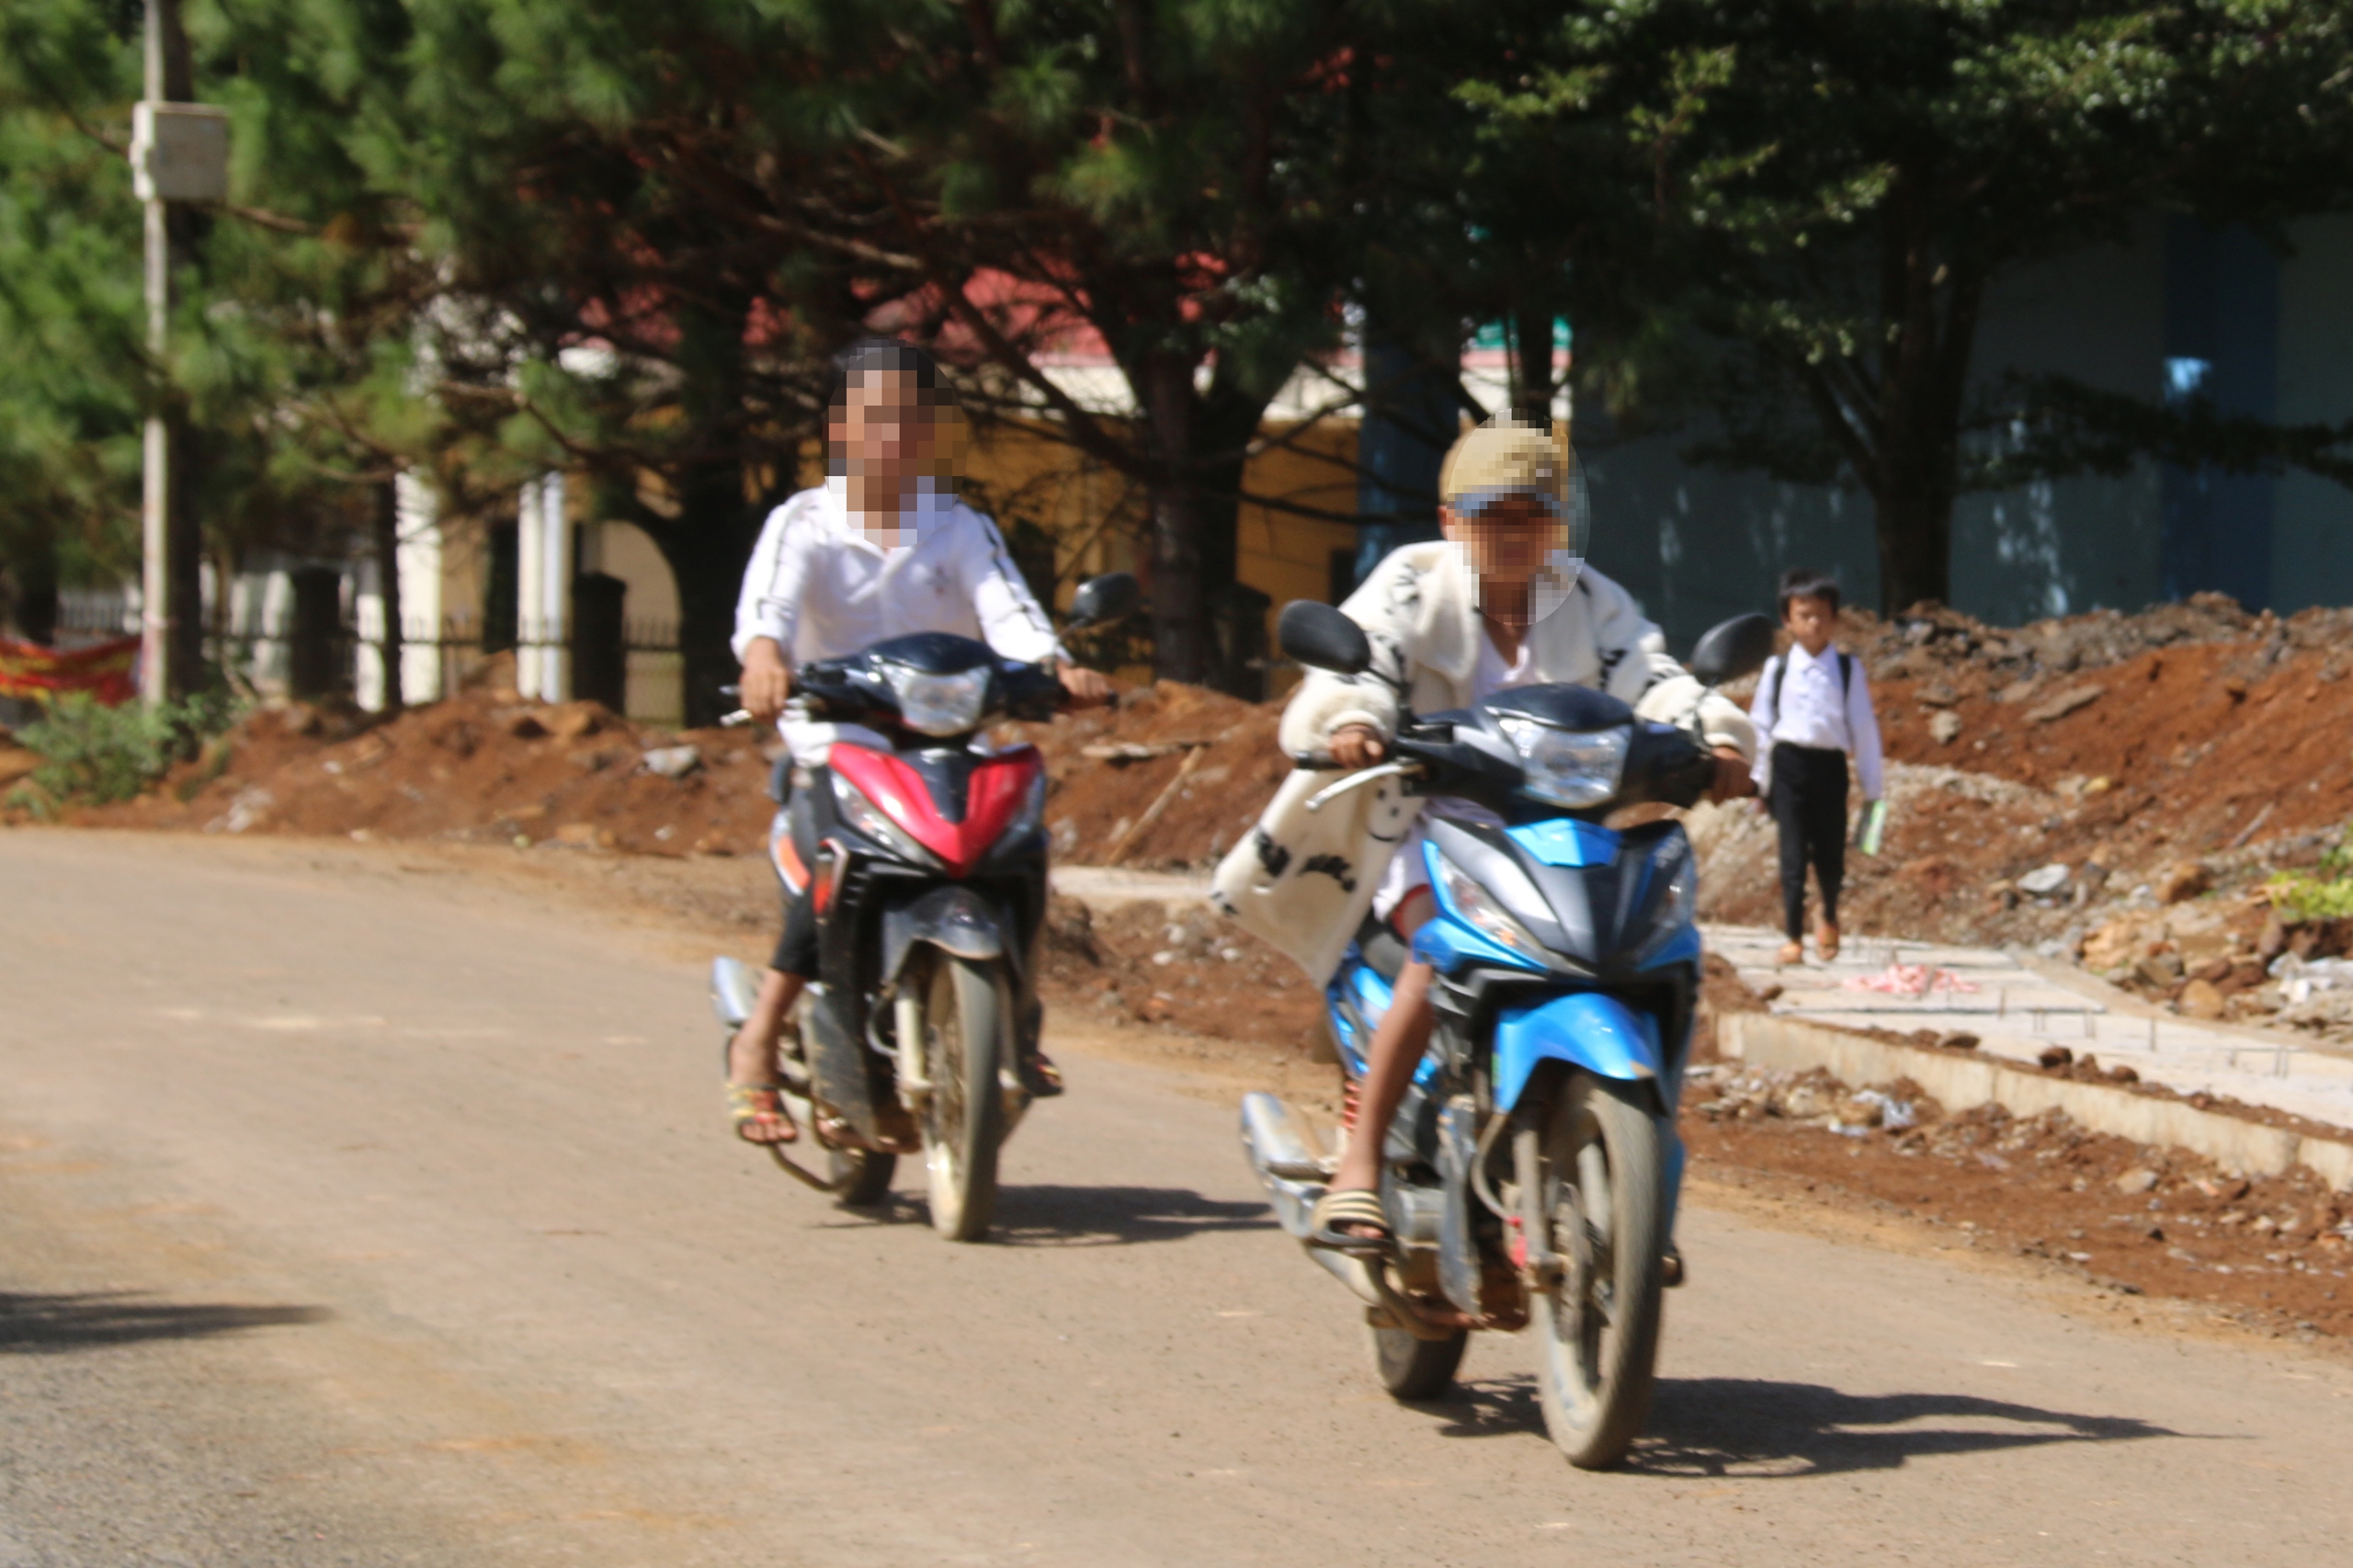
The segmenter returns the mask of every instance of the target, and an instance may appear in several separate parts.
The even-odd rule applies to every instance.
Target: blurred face
[[[933,438],[933,415],[913,376],[901,372],[864,370],[854,372],[842,403],[833,411],[828,435],[846,472],[854,476],[886,480],[917,475],[919,460],[927,454]]]
[[[1785,615],[1785,624],[1793,640],[1811,655],[1819,655],[1829,643],[1836,622],[1836,612],[1826,599],[1819,597],[1794,597],[1789,601]]]
[[[1533,496],[1503,496],[1474,514],[1461,514],[1451,507],[1441,507],[1441,528],[1445,537],[1463,548],[1484,594],[1500,589],[1506,597],[1524,589],[1544,566],[1551,553],[1563,547],[1563,526],[1554,514]]]
[[[920,478],[952,479],[961,425],[938,392],[924,389],[906,372],[877,369],[854,372],[842,403],[834,410],[827,428],[836,470],[849,477],[854,506],[896,508]]]

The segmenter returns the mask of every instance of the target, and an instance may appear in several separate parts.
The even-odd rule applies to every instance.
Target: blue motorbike
[[[1683,1152],[1672,1127],[1699,994],[1701,945],[1694,916],[1698,874],[1688,837],[1673,820],[1614,831],[1603,819],[1625,805],[1697,803],[1713,782],[1716,763],[1696,727],[1643,722],[1620,699],[1579,686],[1540,686],[1501,691],[1472,710],[1405,717],[1387,761],[1332,785],[1310,803],[1389,778],[1409,795],[1456,797],[1487,808],[1501,826],[1424,814],[1424,851],[1438,913],[1415,934],[1411,955],[1434,965],[1432,1041],[1385,1139],[1381,1196],[1393,1238],[1326,1245],[1309,1220],[1335,1165],[1302,1119],[1275,1096],[1252,1094],[1242,1104],[1243,1144],[1285,1228],[1365,1301],[1375,1364],[1383,1385],[1400,1400],[1436,1398],[1452,1382],[1472,1330],[1538,1332],[1540,1402],[1550,1434],[1574,1465],[1603,1469],[1622,1460],[1647,1416],[1667,1276]],[[1389,927],[1369,920],[1327,985],[1328,1020],[1353,1105],[1368,1047],[1409,953]],[[1282,650],[1302,665],[1355,676],[1372,667],[1364,631],[1327,605],[1290,605],[1279,624]],[[1689,668],[1709,688],[1755,671],[1772,651],[1773,622],[1749,615],[1716,627],[1699,643]]]

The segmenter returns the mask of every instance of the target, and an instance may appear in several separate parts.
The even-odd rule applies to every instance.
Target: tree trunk
[[[34,524],[9,565],[15,622],[21,635],[29,642],[46,646],[54,645],[59,613],[57,553],[54,535],[47,522]]]
[[[1149,489],[1153,532],[1151,598],[1156,677],[1199,684],[1210,680],[1211,663],[1205,589],[1203,523],[1199,479],[1193,466],[1192,426],[1196,401],[1191,360],[1173,353],[1158,352],[1144,361],[1138,389],[1155,450]]]
[[[168,689],[165,698],[176,700],[205,688],[218,677],[204,665],[206,625],[201,596],[202,523],[196,501],[202,480],[203,443],[192,421],[186,391],[174,381],[162,388],[169,481],[165,526]],[[163,96],[167,101],[187,102],[195,98],[191,51],[176,0],[148,0],[159,27]],[[185,203],[166,203],[164,217],[169,268],[175,278],[197,266],[199,243],[210,223],[202,212]]]
[[[1925,601],[1949,603],[1952,501],[1949,492],[1940,495],[1920,489],[1887,491],[1874,495],[1882,613],[1892,616]]]
[[[398,488],[395,481],[387,480],[374,486],[373,545],[376,558],[383,627],[380,653],[383,669],[383,712],[396,715],[404,707],[403,607],[398,558],[399,531]]]
[[[185,395],[176,389],[170,393],[165,420],[170,477],[167,522],[168,667],[171,675],[169,698],[176,699],[205,689],[219,678],[205,661],[207,623],[202,597],[203,528],[197,500],[208,455],[202,437],[192,421]]]
[[[1198,409],[1192,425],[1200,480],[1196,500],[1204,613],[1211,627],[1211,666],[1208,682],[1227,694],[1255,702],[1265,699],[1268,665],[1267,596],[1240,581],[1239,515],[1249,447],[1262,426],[1267,398],[1236,387],[1221,373]]]
[[[1875,503],[1883,611],[1892,615],[1925,601],[1949,602],[1952,512],[1959,489],[1961,424],[1984,278],[1981,270],[1946,261],[1934,242],[1925,204],[1914,181],[1900,178],[1891,196],[1882,240],[1881,314],[1887,330],[1880,366],[1878,448],[1865,474]]]
[[[1514,415],[1523,422],[1547,430],[1551,427],[1554,362],[1553,319],[1550,312],[1533,307],[1514,310],[1510,322],[1511,377],[1510,399]]]
[[[685,716],[689,728],[709,725],[737,704],[722,696],[720,687],[736,682],[740,669],[732,646],[735,608],[746,563],[767,510],[765,505],[745,502],[743,470],[731,456],[671,472],[681,510],[675,520],[645,516],[640,519],[673,571],[679,604],[678,638],[683,665]]]

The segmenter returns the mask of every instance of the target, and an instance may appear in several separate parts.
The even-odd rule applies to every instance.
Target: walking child
[[[1867,807],[1881,797],[1883,779],[1881,743],[1865,674],[1852,655],[1831,645],[1841,597],[1835,580],[1809,568],[1785,571],[1779,590],[1779,609],[1793,646],[1768,663],[1760,676],[1751,711],[1759,740],[1755,773],[1759,793],[1777,823],[1786,942],[1778,956],[1783,965],[1802,961],[1807,868],[1814,869],[1823,905],[1816,937],[1819,957],[1826,962],[1839,952],[1837,903],[1843,883],[1849,756],[1853,757]]]

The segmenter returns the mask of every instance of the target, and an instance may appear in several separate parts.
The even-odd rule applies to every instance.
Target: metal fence
[[[236,684],[258,695],[350,698],[370,708],[383,705],[386,642],[379,633],[363,632],[355,616],[341,607],[332,619],[290,615],[281,626],[255,629],[224,625],[217,615],[205,632],[206,659]],[[457,691],[495,654],[560,649],[578,664],[585,650],[579,637],[550,638],[539,627],[524,626],[512,632],[486,626],[478,612],[426,619],[405,617],[400,642],[403,699],[413,703]],[[635,717],[656,722],[678,722],[683,715],[683,670],[677,623],[654,618],[625,618],[619,625],[619,646],[605,649],[620,659],[621,690],[591,693]],[[62,594],[55,641],[63,648],[139,634],[139,611],[126,594],[72,591]]]

